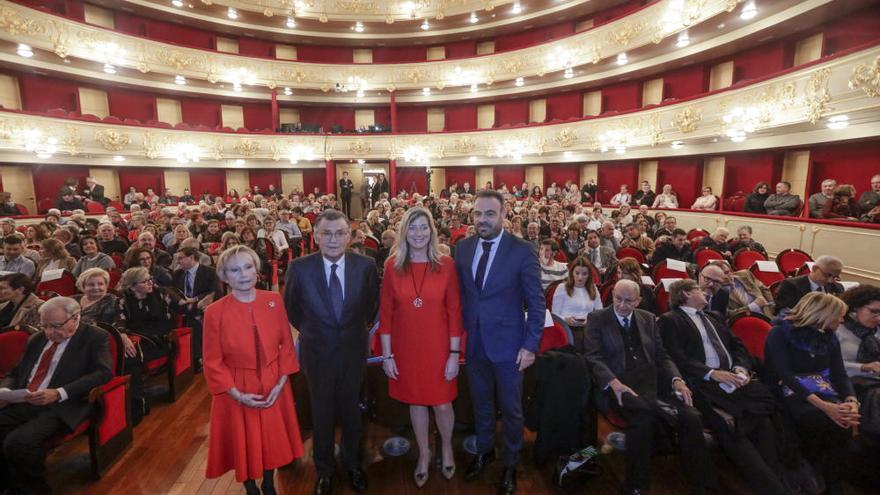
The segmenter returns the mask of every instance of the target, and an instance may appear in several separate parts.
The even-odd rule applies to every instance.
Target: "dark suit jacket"
[[[70,429],[74,429],[87,418],[91,410],[88,400],[89,390],[106,383],[113,377],[113,367],[108,334],[103,330],[93,326],[81,323],[69,342],[47,387],[55,389],[63,387],[68,396],[67,400],[46,406],[47,410],[61,419]],[[0,387],[19,389],[26,388],[30,374],[37,365],[43,349],[49,340],[41,330],[30,337],[21,360],[11,372],[0,383]]]
[[[339,184],[340,196],[344,196],[349,197],[352,195],[353,187],[353,182],[349,179],[340,179]]]
[[[689,244],[684,244],[681,250],[676,250],[675,246],[670,242],[660,243],[655,250],[650,260],[651,264],[656,264],[668,258],[676,259],[688,263],[694,263],[694,256]]]
[[[221,284],[214,268],[200,264],[197,269],[195,277],[193,281],[193,296],[199,299],[203,298],[212,293],[214,294],[215,301],[224,296],[221,289]],[[172,282],[173,286],[185,294],[186,270],[179,269],[174,272]]]
[[[617,320],[613,307],[607,307],[591,314],[584,335],[584,345],[583,352],[589,364],[595,385],[597,406],[604,411],[608,408],[608,396],[604,393],[606,385],[626,371],[626,357],[624,351],[624,342],[620,332],[620,324]],[[649,364],[656,365],[661,383],[671,383],[671,379],[682,376],[673,361],[666,353],[654,315],[639,309],[634,309],[633,318],[639,331],[642,347]]]
[[[689,316],[682,309],[676,309],[666,313],[659,318],[658,323],[663,341],[666,349],[688,383],[702,380],[711,369],[705,364],[706,358],[701,335],[698,329]],[[750,371],[751,357],[739,338],[733,334],[724,322],[712,313],[706,313],[732,360],[731,367],[741,367]]]
[[[515,361],[520,348],[537,353],[544,326],[546,303],[540,283],[540,269],[533,245],[506,232],[501,237],[496,253],[486,277],[482,292],[477,289],[472,266],[479,236],[472,236],[457,242],[455,260],[460,282],[464,328],[474,332],[478,327],[482,346],[489,360],[495,363]],[[469,357],[474,346],[467,346],[466,352]],[[523,308],[527,308],[527,319],[523,314]]]
[[[712,297],[710,306],[708,310],[717,314],[718,317],[722,318],[726,318],[728,308],[730,299],[730,294],[728,290],[724,288],[720,288]]]
[[[97,184],[90,190],[84,190],[83,195],[90,200],[99,202],[103,204],[108,202],[104,195],[104,186]]]
[[[810,282],[807,275],[803,275],[797,277],[785,279],[780,283],[775,302],[777,312],[785,308],[791,308],[795,306],[803,296],[811,292]],[[826,286],[826,291],[831,294],[839,294],[844,292],[842,285],[835,282]]]
[[[321,360],[329,361],[341,357],[345,359],[362,359],[365,365],[368,349],[368,330],[375,320],[378,306],[379,290],[377,268],[373,259],[350,252],[345,253],[344,282],[344,302],[341,321],[336,320],[330,301],[329,291],[321,253],[317,252],[294,260],[288,267],[285,290],[285,301],[289,321],[300,333],[302,363],[307,367]]]

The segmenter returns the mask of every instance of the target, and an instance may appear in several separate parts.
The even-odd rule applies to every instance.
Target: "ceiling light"
[[[573,69],[569,67],[570,68],[566,68],[564,72],[564,78],[569,79],[573,77],[574,75]]]
[[[735,130],[727,132],[727,133],[730,138],[732,142],[742,142],[746,140],[746,133],[741,130]]]
[[[628,63],[628,58],[626,52],[625,52],[618,54],[616,61],[617,65],[624,65]]]
[[[235,163],[237,166],[244,166],[246,163],[247,162],[243,159],[237,159],[236,158]]]
[[[672,149],[680,149],[684,147],[685,143],[682,141],[673,141],[671,144]]]
[[[517,77],[515,80],[515,86],[520,87],[522,87],[524,84],[524,78],[522,77]]]
[[[121,162],[125,161],[125,157],[121,155],[115,155],[113,158],[113,160],[117,162]]]
[[[296,26],[296,22],[294,18],[295,17],[290,16],[287,18],[286,25],[289,28],[295,28]]]
[[[566,158],[571,158],[573,154],[572,153],[571,151],[567,151],[563,152],[563,157]]]
[[[115,66],[109,63],[105,63],[103,67],[103,71],[108,74],[116,74],[117,70],[116,70]]]
[[[361,21],[357,21],[354,26],[353,29],[355,32],[362,33],[364,30],[364,25]]]
[[[430,29],[430,25],[427,19],[427,17],[420,26],[422,30],[426,30]]]
[[[356,94],[357,99],[358,98],[362,98],[365,96],[365,92],[363,90],[359,89]]]
[[[844,129],[848,127],[848,120],[849,120],[847,115],[839,115],[828,118],[827,126],[829,129],[838,130]]]
[[[474,24],[478,22],[479,22],[479,18],[476,13],[477,12],[472,12],[469,19],[470,23]]]
[[[291,88],[289,87],[285,87],[283,91],[284,95],[289,96],[293,94],[293,92]]]
[[[230,19],[234,20],[238,18],[238,14],[235,8],[229,7],[227,13],[227,17]]]
[[[682,48],[687,47],[690,43],[689,35],[687,31],[682,31],[684,32],[679,33],[676,45],[678,48]]]
[[[470,86],[470,92],[472,93],[476,93],[478,90],[478,84],[476,83],[472,83]]]
[[[28,58],[33,57],[34,53],[32,49],[29,45],[25,44],[19,44],[17,48],[17,54],[23,57]]]
[[[740,15],[740,18],[744,20],[749,20],[753,18],[757,15],[757,10],[756,6],[754,2],[749,2],[744,5]]]
[[[236,82],[234,82],[233,85],[233,90],[236,92],[242,92],[242,88],[243,89],[240,83]]]
[[[515,14],[520,14],[522,11],[522,7],[520,1],[515,1],[512,7],[512,13]]]
[[[426,87],[422,89],[422,95],[425,96],[430,96],[431,94],[431,89],[428,87]]]
[[[185,77],[181,75],[176,75],[174,80],[175,84],[180,85],[186,85],[187,81]]]
[[[475,156],[470,156],[469,159],[470,162],[475,162],[477,161],[477,157]]]
[[[359,159],[358,158],[357,163],[361,165],[365,164],[365,160],[363,159]]]
[[[172,0],[172,2],[171,2],[173,6],[180,8],[184,6],[184,2],[181,0]]]

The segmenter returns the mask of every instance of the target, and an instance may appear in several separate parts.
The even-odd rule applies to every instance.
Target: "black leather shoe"
[[[505,467],[499,491],[499,495],[511,495],[515,493],[517,484],[517,474],[516,465]]]
[[[316,483],[314,491],[314,495],[328,495],[332,493],[332,477],[319,477]]]
[[[489,451],[491,452],[476,455],[466,470],[464,479],[467,481],[472,481],[481,476],[487,464],[492,461],[495,457],[494,451]]]
[[[368,487],[367,478],[366,473],[362,469],[358,468],[359,469],[349,470],[349,480],[352,488],[355,492],[359,493],[363,493],[367,491]]]

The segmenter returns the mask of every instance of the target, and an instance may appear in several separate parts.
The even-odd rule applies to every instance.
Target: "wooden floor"
[[[100,480],[93,480],[89,474],[87,446],[83,437],[54,451],[48,461],[49,482],[56,494],[83,495],[131,495],[164,494],[187,495],[244,495],[243,487],[235,482],[231,473],[213,481],[204,478],[207,453],[207,440],[210,400],[203,378],[199,374],[193,386],[174,404],[156,401],[151,414],[136,428],[133,446],[119,462]],[[380,446],[389,434],[387,429],[371,424],[366,428],[365,459],[371,494],[494,494],[502,467],[497,461],[487,470],[485,481],[463,482],[462,475],[469,457],[460,447],[464,434],[455,434],[459,473],[453,481],[446,481],[435,468],[427,485],[419,491],[411,481],[416,455],[414,450],[401,458],[384,458]],[[315,480],[314,467],[310,459],[311,440],[306,440],[306,457],[276,473],[276,486],[280,494],[310,494]],[[686,494],[686,484],[675,456],[654,456],[652,494]],[[530,460],[530,446],[534,437],[528,432],[519,477],[519,494],[559,493],[552,484],[550,467],[538,470]],[[623,457],[619,452],[600,457],[604,473],[577,492],[585,494],[618,494],[623,473]],[[717,449],[713,449],[720,482],[718,493],[734,495],[749,492]],[[335,482],[336,493],[353,493],[341,474]],[[851,493],[872,493],[871,490],[852,490]]]

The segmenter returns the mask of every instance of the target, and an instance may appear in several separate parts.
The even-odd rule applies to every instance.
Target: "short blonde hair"
[[[810,292],[801,298],[785,319],[790,321],[797,327],[812,327],[822,330],[834,329],[838,327],[847,310],[847,305],[838,297],[818,292]]]
[[[76,281],[76,286],[79,291],[84,292],[84,287],[88,280],[96,276],[102,277],[109,288],[110,278],[109,273],[105,270],[101,268],[94,267],[86,270],[81,273],[78,277]]]
[[[150,272],[144,267],[133,267],[128,269],[123,273],[119,283],[119,289],[126,290],[150,277]]]
[[[220,255],[216,263],[216,272],[221,281],[227,284],[228,280],[226,279],[225,272],[226,264],[234,257],[240,254],[245,254],[251,257],[254,263],[255,269],[258,274],[260,273],[261,265],[259,257],[255,251],[245,245],[237,245],[224,250]]]

